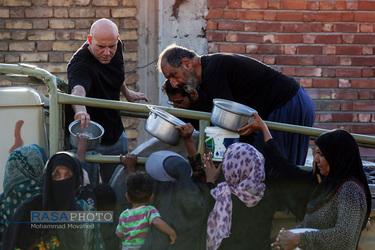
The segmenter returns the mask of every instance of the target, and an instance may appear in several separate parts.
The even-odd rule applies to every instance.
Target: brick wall
[[[38,66],[65,80],[67,63],[73,54],[86,40],[91,24],[99,18],[108,18],[114,21],[119,27],[120,38],[124,43],[124,52],[126,79],[129,89],[138,90],[137,82],[138,78],[137,71],[138,30],[137,9],[138,0],[22,0],[0,0],[0,63],[16,64],[21,62]],[[126,128],[126,132],[129,139],[129,148],[134,149],[136,145],[136,140],[138,133],[136,129],[139,123],[137,119],[125,118],[123,121]],[[20,85],[4,80],[0,80],[0,86]],[[46,94],[49,95],[46,86],[32,86]]]
[[[336,1],[270,0],[208,0],[208,8],[206,34],[209,52],[231,52],[244,54],[259,59],[286,74],[295,77],[306,90],[315,102],[316,108],[316,120],[315,127],[327,129],[342,128],[353,133],[375,135],[375,87],[374,68],[375,60],[374,53],[375,35],[373,34],[375,25],[375,1]],[[375,149],[361,149],[362,155],[366,158],[375,160]]]

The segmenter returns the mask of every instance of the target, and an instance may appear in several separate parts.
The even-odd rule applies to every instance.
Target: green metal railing
[[[47,85],[49,93],[49,151],[51,155],[62,149],[59,146],[64,139],[59,131],[60,119],[59,117],[61,110],[60,104],[75,104],[115,109],[121,110],[121,114],[126,116],[147,118],[149,111],[146,104],[124,102],[74,96],[64,93],[58,89],[65,88],[61,80],[47,71],[30,65],[20,64],[16,65],[6,64],[0,64],[0,75],[7,79],[11,78],[13,73],[16,80],[18,76],[29,76],[30,82],[35,83],[35,79],[39,80]],[[200,121],[200,127],[198,147],[198,151],[203,153],[205,148],[205,141],[204,128],[209,126],[210,117],[210,113],[160,106],[152,105],[168,112],[175,116],[185,118],[196,119]],[[265,121],[268,129],[301,134],[308,135],[314,138],[329,130],[287,124]],[[371,136],[351,133],[360,146],[366,147],[375,148],[375,136]],[[90,162],[109,163],[120,163],[119,156],[105,156],[91,155],[86,157],[86,160]],[[138,163],[142,164],[146,162],[146,157],[138,157]]]

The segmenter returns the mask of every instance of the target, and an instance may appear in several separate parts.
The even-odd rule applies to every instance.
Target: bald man
[[[69,62],[67,71],[68,77],[68,93],[77,96],[119,101],[120,92],[124,95],[127,100],[131,102],[142,100],[148,101],[146,95],[142,93],[132,91],[127,88],[125,81],[124,61],[122,51],[122,43],[119,37],[118,27],[111,21],[103,18],[93,23],[86,42],[78,49]],[[67,105],[66,110],[66,128],[74,120],[81,120],[81,127],[89,125],[90,120],[94,121],[102,125],[105,131],[101,141],[101,144],[97,150],[100,154],[107,155],[126,154],[128,150],[127,139],[124,129],[119,110],[90,107],[79,105]],[[101,164],[101,175],[104,183],[108,183],[117,165],[115,164]]]

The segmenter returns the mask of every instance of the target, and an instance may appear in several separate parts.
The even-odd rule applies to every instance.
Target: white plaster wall
[[[159,42],[158,44],[159,54],[164,48],[173,43],[195,50],[199,54],[207,53],[207,42],[204,31],[206,24],[204,17],[207,13],[206,0],[189,0],[183,1],[179,8],[177,20],[172,14],[172,8],[175,3],[175,0],[159,0]],[[159,91],[159,101],[160,105],[166,105],[167,98],[165,94]],[[159,72],[159,87],[165,80],[164,76]]]
[[[158,59],[158,56],[164,48],[173,43],[195,50],[199,54],[203,54],[207,53],[207,42],[204,31],[206,26],[204,17],[207,13],[206,0],[186,0],[179,6],[178,19],[172,16],[172,10],[175,0],[138,0],[138,6],[139,36],[138,63],[138,67],[144,66]],[[161,86],[165,80],[164,76],[155,68],[156,63],[138,70],[140,91],[146,94],[152,104],[167,106],[167,97],[161,90]],[[145,120],[142,118],[138,129],[139,135],[137,139],[138,145],[152,137],[144,130]]]

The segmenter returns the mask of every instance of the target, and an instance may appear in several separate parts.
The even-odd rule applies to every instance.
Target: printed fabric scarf
[[[265,162],[263,155],[252,146],[245,143],[236,143],[229,146],[223,158],[223,163],[222,170],[225,177],[225,182],[219,184],[215,189],[211,190],[211,194],[216,201],[215,205],[209,216],[207,226],[207,240],[206,238],[207,249],[218,249],[223,239],[229,237],[231,228],[232,208],[232,203],[231,194],[235,195],[248,207],[254,207],[263,197],[266,186],[263,182],[265,178],[264,164]]]

